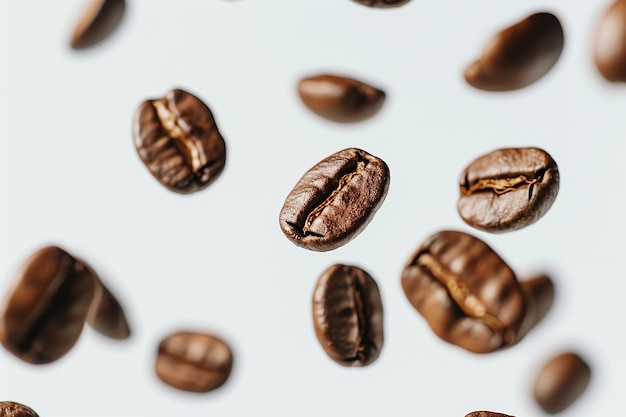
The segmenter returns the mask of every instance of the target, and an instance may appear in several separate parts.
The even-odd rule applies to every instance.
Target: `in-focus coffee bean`
[[[520,285],[525,297],[527,309],[525,318],[518,333],[518,342],[544,318],[551,309],[555,295],[555,289],[553,281],[546,275],[539,275],[528,280],[520,281]]]
[[[38,415],[35,411],[28,407],[24,405],[18,403],[12,402],[0,402],[0,417],[38,417]]]
[[[180,89],[174,89],[161,98],[142,102],[135,114],[133,125],[135,147],[141,159],[151,173],[159,182],[172,191],[185,194],[201,190],[210,185],[222,172],[226,162],[226,148],[225,143],[217,127],[211,110],[198,97]]]
[[[510,346],[517,341],[517,335],[526,313],[526,308],[524,295],[513,271],[495,251],[482,241],[466,233],[455,231],[442,231],[428,238],[409,259],[403,271],[401,280],[403,289],[408,299],[415,309],[424,317],[431,328],[441,339],[472,352],[486,353]]]
[[[489,411],[475,411],[467,414],[465,417],[514,417],[507,414]]]
[[[362,121],[377,113],[385,100],[385,92],[355,79],[331,75],[320,75],[301,80],[298,86],[298,91],[302,100],[309,109],[320,116],[336,122],[346,123]]]
[[[467,82],[477,88],[489,91],[508,91],[523,88],[535,82],[545,75],[557,62],[561,54],[564,43],[564,36],[562,27],[557,17],[549,13],[536,13],[495,35],[485,47],[480,58],[467,68],[464,75]]]
[[[367,6],[377,8],[385,8],[398,7],[406,4],[411,0],[352,0],[355,2]]]
[[[350,148],[338,152],[324,159],[306,172],[287,197],[280,212],[279,221],[282,230],[286,237],[296,245],[313,251],[328,251],[346,244],[363,231],[383,202],[388,190],[390,179],[389,169],[384,161],[360,149]]]
[[[559,173],[556,163],[547,152],[536,148],[508,148],[491,152],[476,159],[465,168],[460,177],[460,194],[458,202],[458,211],[463,220],[469,225],[479,230],[496,233],[516,230],[536,222],[548,211],[556,198],[559,188]]]
[[[554,357],[545,364],[536,377],[533,390],[533,394],[537,403],[546,413],[553,414],[560,412],[568,407],[583,394],[589,384],[591,376],[591,370],[589,366],[578,354],[571,352],[565,352]]]
[[[6,349],[24,361],[34,364],[44,364],[52,362],[62,357],[74,346],[82,331],[94,294],[94,282],[89,272],[82,263],[58,247],[50,246],[41,249],[33,254],[25,263],[9,291],[0,309],[0,341]]]
[[[617,0],[609,7],[600,20],[597,26],[593,47],[595,65],[600,73],[606,80],[616,82],[626,82],[626,0]]]
[[[90,273],[95,284],[95,294],[86,319],[87,323],[95,330],[108,337],[116,339],[127,339],[130,335],[130,329],[124,312],[118,300],[102,282],[99,277],[91,267],[83,261],[82,262]]]
[[[77,49],[81,49],[90,47],[102,41],[110,35],[119,25],[124,15],[126,4],[125,0],[90,0],[82,13],[76,26],[70,43],[72,48]]]
[[[157,375],[162,381],[171,386],[184,391],[203,393],[216,389],[226,382],[231,372],[233,361],[233,356],[231,350],[225,342],[216,336],[202,333],[184,331],[173,334],[164,339],[159,345],[155,368]]]
[[[336,362],[344,366],[365,366],[370,364],[378,358],[383,342],[383,327],[382,304],[378,286],[372,277],[360,267],[337,264],[332,266],[323,273],[319,279],[315,288],[312,303],[314,327],[318,340],[328,355]]]

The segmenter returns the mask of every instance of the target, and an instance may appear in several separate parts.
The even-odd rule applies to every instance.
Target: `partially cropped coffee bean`
[[[336,153],[324,159],[306,172],[287,197],[280,213],[279,222],[283,233],[297,246],[316,251],[328,251],[339,247],[349,242],[365,228],[383,202],[388,190],[390,178],[389,170],[384,161],[360,149],[350,148]]]
[[[0,402],[0,417],[38,417],[38,415],[35,411],[28,407],[24,405],[18,403],[12,402]]]
[[[181,390],[200,393],[214,390],[226,382],[232,369],[233,359],[231,350],[224,341],[212,335],[186,331],[173,334],[164,339],[159,345],[155,368],[158,377],[167,384]]]
[[[525,227],[537,221],[549,210],[556,198],[559,187],[559,173],[556,163],[547,152],[536,148],[508,148],[494,151],[480,157],[467,166],[460,176],[460,196],[458,202],[458,211],[463,220],[469,225],[480,230],[494,233],[512,231]]]
[[[93,329],[106,336],[115,339],[127,339],[130,335],[130,329],[123,310],[119,302],[109,290],[102,282],[99,277],[91,267],[83,261],[81,261],[89,271],[95,284],[95,293],[86,321]]]
[[[555,289],[553,281],[546,275],[540,275],[530,279],[519,282],[525,297],[527,309],[526,316],[519,330],[517,341],[519,341],[543,319],[551,309],[555,295]]]
[[[90,47],[100,42],[109,36],[119,25],[124,15],[126,4],[125,0],[90,0],[85,9],[82,13],[74,31],[71,41],[71,47],[75,49],[81,49]]]
[[[539,405],[546,413],[555,414],[567,408],[577,399],[581,396],[588,386],[591,376],[591,370],[589,366],[577,353],[567,352],[556,356],[546,363],[536,377],[533,390],[534,398]]]
[[[320,116],[336,122],[348,123],[361,121],[375,115],[381,107],[385,99],[385,93],[380,90],[362,82],[354,79],[332,75],[321,75],[301,80],[298,86],[299,95],[308,108]]]
[[[408,3],[411,0],[352,0],[355,2],[367,6],[377,8],[385,8],[398,7]]]
[[[480,58],[467,68],[465,72],[465,79],[471,85],[482,90],[493,91],[508,91],[523,88],[535,82],[545,75],[557,62],[561,54],[564,43],[564,36],[562,27],[557,17],[549,13],[536,13],[495,35],[485,47]]]
[[[378,358],[383,342],[383,323],[381,298],[377,284],[369,274],[360,268],[354,266],[340,265],[334,265],[325,271],[319,279],[314,291],[312,306],[315,332],[320,343],[328,355],[336,362],[344,366],[365,366],[370,364]]]
[[[620,82],[626,82],[626,0],[617,0],[610,6],[601,19],[597,27],[593,46],[595,65],[602,76],[609,81]]]
[[[412,305],[425,319],[435,334],[445,341],[475,353],[486,353],[510,346],[517,341],[517,335],[526,313],[526,308],[524,295],[513,271],[487,244],[468,234],[455,231],[442,231],[428,238],[411,257],[404,268],[401,281],[404,292]]]
[[[151,173],[159,182],[172,191],[185,194],[201,190],[210,185],[222,172],[226,162],[226,148],[225,143],[216,125],[212,112],[202,101],[190,93],[179,89],[173,89],[162,98],[143,102],[139,107],[134,117],[133,128],[135,146],[141,159]]]
[[[25,263],[0,308],[0,342],[12,353],[24,361],[35,364],[44,364],[52,362],[62,357],[74,346],[82,331],[94,294],[94,282],[89,272],[82,263],[58,247],[45,247],[32,255]]]
[[[475,411],[467,414],[465,417],[515,417],[505,414],[496,412],[488,411]]]

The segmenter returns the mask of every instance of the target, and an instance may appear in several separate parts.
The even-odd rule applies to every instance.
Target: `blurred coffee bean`
[[[591,370],[589,366],[577,353],[567,352],[556,356],[546,363],[536,377],[533,390],[533,394],[536,401],[545,412],[551,414],[555,414],[567,408],[577,399],[581,396],[588,386],[591,376]]]
[[[411,0],[352,0],[356,3],[375,8],[387,8],[398,7],[406,4]]]
[[[38,415],[35,411],[28,407],[24,405],[18,403],[12,402],[0,402],[0,417],[38,417]]]
[[[525,297],[527,308],[526,316],[520,328],[518,335],[518,342],[544,318],[550,310],[553,304],[555,295],[555,289],[553,281],[546,275],[540,275],[530,279],[519,282]]]
[[[90,47],[100,42],[109,36],[119,25],[124,15],[126,5],[125,0],[90,0],[82,13],[74,31],[71,41],[71,47],[75,49],[81,49]]]
[[[127,339],[130,335],[130,330],[123,310],[120,304],[116,298],[102,282],[100,278],[88,264],[81,260],[90,273],[95,283],[95,293],[86,321],[93,329],[106,336],[115,339]]]
[[[467,414],[465,417],[515,417],[505,414],[496,412],[488,411],[475,411]]]
[[[620,82],[626,82],[626,0],[616,0],[608,9],[601,18],[597,27],[594,42],[594,58],[596,67],[602,76],[609,81]]]

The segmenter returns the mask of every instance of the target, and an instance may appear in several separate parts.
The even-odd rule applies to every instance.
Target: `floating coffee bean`
[[[546,275],[540,275],[531,279],[519,282],[525,297],[527,309],[526,316],[519,331],[517,340],[519,341],[543,319],[551,309],[554,300],[555,292],[555,288],[551,279]]]
[[[465,417],[515,417],[505,414],[496,412],[488,411],[475,411],[467,414]]]
[[[216,389],[226,382],[230,374],[233,361],[231,350],[225,342],[213,335],[191,332],[178,332],[167,337],[159,345],[155,368],[158,377],[167,384],[178,389],[193,392],[206,392]]]
[[[563,49],[564,39],[562,27],[558,19],[550,13],[537,13],[500,32],[492,38],[483,51],[482,56],[465,70],[465,79],[471,85],[482,90],[493,91],[507,91],[519,89],[528,86],[543,77],[557,62]]]
[[[220,175],[225,165],[226,157],[225,143],[216,126],[212,112],[201,100],[186,91],[175,89],[166,94],[164,98],[146,101],[139,106],[134,118],[133,129],[135,146],[141,159],[155,178],[170,190],[180,193],[191,193],[206,188]]]
[[[389,170],[384,161],[360,149],[350,148],[336,153],[321,161],[304,174],[287,197],[280,213],[279,222],[283,233],[297,246],[316,251],[328,251],[346,244],[363,231],[383,202],[388,190],[390,178]]]
[[[18,403],[12,402],[0,402],[0,417],[38,417],[38,414],[30,408],[24,405]]]
[[[398,7],[403,5],[409,2],[411,0],[352,0],[355,2],[367,6],[377,8],[385,8]]]
[[[81,261],[89,271],[95,284],[95,294],[86,319],[87,323],[95,330],[104,335],[116,339],[127,339],[130,335],[130,330],[123,310],[120,304],[113,294],[106,288],[97,275],[90,266],[83,261]]]
[[[336,122],[348,123],[361,121],[376,114],[384,102],[385,96],[384,92],[360,81],[348,78],[331,75],[321,75],[304,79],[299,83],[298,90],[300,97],[307,107],[320,116]]]
[[[476,159],[462,173],[460,179],[460,196],[458,202],[458,211],[463,220],[469,225],[480,230],[494,233],[517,230],[536,222],[549,210],[557,196],[559,185],[559,173],[556,163],[545,151],[535,148],[512,148],[497,150]]]
[[[472,352],[481,353],[491,352],[511,345],[516,342],[518,331],[526,313],[524,294],[511,268],[486,244],[473,236],[458,231],[442,231],[428,238],[409,259],[402,273],[402,287],[408,299],[416,310],[424,317],[433,331],[443,340]]]
[[[597,27],[594,42],[594,58],[596,67],[603,77],[610,81],[626,82],[626,0],[617,0],[610,6],[601,19]]]
[[[575,400],[581,396],[587,387],[591,376],[591,371],[589,365],[576,353],[567,352],[559,355],[550,360],[540,371],[535,380],[533,392],[535,400],[544,411],[551,414],[557,413],[563,410],[572,404]]]
[[[6,349],[24,361],[35,364],[45,364],[55,361],[67,353],[74,345],[81,334],[86,317],[94,295],[94,281],[85,266],[59,247],[45,247],[31,256],[26,262],[9,291],[3,304],[0,308],[0,341]]]
[[[90,47],[100,42],[110,35],[119,25],[123,17],[125,10],[125,0],[91,0],[81,15],[72,37],[71,43],[71,47],[75,49],[81,49]]]
[[[319,279],[314,291],[312,306],[315,332],[319,341],[326,352],[334,361],[344,366],[365,366],[371,364],[379,355],[383,342],[383,326],[381,298],[377,284],[367,272],[355,266],[335,265],[325,271]]]

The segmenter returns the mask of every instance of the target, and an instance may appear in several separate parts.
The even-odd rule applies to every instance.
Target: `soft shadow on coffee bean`
[[[226,145],[218,129],[211,111],[198,97],[180,89],[174,89],[161,98],[142,102],[135,114],[133,124],[134,144],[141,159],[153,176],[163,185],[172,191],[185,194],[201,190],[209,186],[223,171],[226,160]]]
[[[225,342],[216,336],[202,333],[183,331],[172,334],[165,339],[159,344],[155,367],[157,376],[165,383],[175,388],[186,391],[202,393],[216,389],[226,382],[231,372],[233,361],[232,351]]]
[[[306,106],[315,113],[324,118],[337,122],[348,123],[361,121],[371,117],[379,111],[385,99],[385,93],[380,90],[362,82],[354,79],[332,75],[320,75],[300,80],[298,87],[299,95]]]
[[[475,411],[467,414],[465,417],[514,417],[507,414],[489,411]]]
[[[35,364],[44,364],[52,362],[62,357],[74,346],[82,331],[95,291],[94,281],[85,266],[62,249],[53,246],[41,249],[33,254],[25,263],[8,292],[3,304],[0,308],[0,342],[12,353],[24,361]]]
[[[388,190],[390,179],[389,169],[384,161],[360,149],[350,148],[338,152],[326,158],[307,171],[288,195],[280,212],[279,221],[281,229],[287,238],[296,245],[313,251],[327,251],[335,249],[347,243],[363,231],[383,202]]]
[[[510,346],[517,341],[517,335],[526,314],[526,306],[524,294],[513,271],[495,251],[482,241],[466,233],[455,231],[442,231],[428,238],[411,257],[404,268],[401,281],[404,292],[412,305],[425,319],[436,335],[447,342],[476,353],[486,353]]]
[[[18,403],[12,402],[0,402],[0,417],[38,417],[38,415],[35,411],[28,407],[24,405]]]
[[[520,281],[520,285],[525,297],[527,309],[525,318],[521,326],[518,334],[516,343],[523,339],[526,334],[541,322],[550,310],[553,304],[555,296],[555,289],[553,281],[546,275],[539,275],[528,280]]]
[[[378,8],[387,8],[398,7],[406,4],[411,0],[352,0],[356,3],[371,7]]]
[[[508,91],[523,88],[535,82],[545,75],[557,62],[561,54],[564,43],[564,36],[562,27],[558,19],[550,13],[537,13],[498,33],[491,39],[484,49],[480,58],[467,68],[465,72],[465,79],[471,85],[479,89],[490,91]]]
[[[534,223],[545,215],[555,200],[559,189],[559,173],[556,163],[547,152],[536,148],[510,148],[493,151],[476,159],[465,168],[460,177],[460,194],[458,202],[458,211],[463,220],[469,225],[479,230],[496,233],[516,230]]]
[[[533,394],[537,403],[546,413],[555,414],[562,411],[568,407],[583,394],[589,384],[591,376],[591,370],[589,366],[577,353],[567,352],[558,355],[554,357],[545,364],[536,377],[533,389]]]
[[[126,4],[125,0],[90,0],[83,11],[75,28],[71,41],[71,47],[75,49],[81,49],[90,47],[102,41],[110,35],[119,25],[124,15]]]
[[[337,264],[331,267],[324,272],[319,279],[314,291],[312,306],[314,326],[317,338],[328,355],[337,363],[344,366],[367,366],[377,359],[382,348],[383,340],[383,327],[382,304],[378,286],[372,277],[365,271],[357,267]]]
[[[602,76],[608,81],[621,82],[626,82],[626,0],[617,0],[609,7],[600,20],[597,26],[593,47],[595,65]]]

